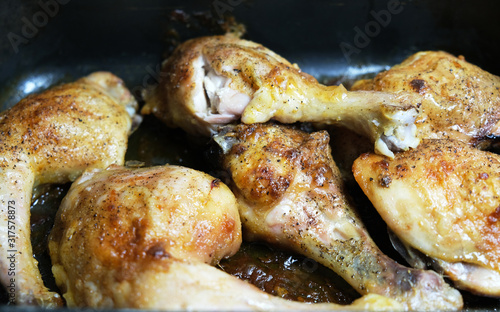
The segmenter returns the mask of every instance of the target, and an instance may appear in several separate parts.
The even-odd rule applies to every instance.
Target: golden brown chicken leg
[[[380,73],[374,79],[358,81],[351,90],[365,90],[396,93],[411,92],[422,97],[420,109],[421,113],[416,122],[418,135],[422,139],[453,139],[484,147],[488,146],[490,138],[500,136],[500,77],[491,74],[465,61],[463,57],[456,57],[448,53],[440,51],[423,51],[409,57],[400,64],[393,66],[390,70]]]
[[[347,198],[339,172],[332,159],[326,132],[316,132],[311,134],[277,125],[239,125],[225,134],[213,137],[224,151],[223,165],[232,178],[231,187],[238,200],[243,225],[250,238],[259,239],[291,249],[319,262],[337,273],[362,294],[376,293],[398,300],[406,309],[419,310],[433,310],[437,309],[454,310],[463,307],[460,293],[446,284],[442,277],[432,271],[410,269],[397,263],[382,253],[372,240]]]
[[[500,156],[473,148],[462,142],[449,140],[424,140],[417,149],[403,153],[398,153],[394,160],[367,153],[356,160],[353,167],[354,175],[359,184],[389,227],[405,245],[418,251],[409,250],[406,255],[410,263],[421,266],[430,262],[450,278],[459,287],[483,295],[500,297]],[[424,257],[424,263],[416,257]]]
[[[32,189],[37,185],[47,183],[63,183],[74,180],[86,168],[105,167],[114,163],[119,164],[123,163],[128,137],[137,105],[135,101],[120,79],[110,73],[98,72],[74,82],[56,87],[40,94],[28,97],[0,115],[0,209],[1,213],[0,236],[0,280],[8,292],[10,301],[22,305],[32,305],[53,306],[60,305],[62,301],[58,294],[49,291],[44,285],[32,252],[30,240],[30,209]]]
[[[190,40],[179,46],[173,54],[163,65],[162,74],[163,79],[157,88],[147,93],[145,97],[146,104],[141,112],[145,114],[153,113],[168,125],[181,127],[189,133],[208,135],[213,133],[217,126],[241,119],[243,123],[261,123],[273,119],[284,123],[305,122],[315,122],[325,124],[339,124],[368,137],[375,143],[375,150],[380,153],[392,156],[392,150],[403,150],[417,146],[419,141],[415,136],[415,120],[420,97],[405,92],[397,95],[379,92],[349,92],[342,86],[327,86],[319,84],[315,79],[270,50],[256,43],[240,39],[232,35],[221,36],[205,37]]]
[[[211,266],[236,252],[241,244],[241,225],[235,197],[226,185],[219,180],[199,171],[176,166],[164,166],[135,169],[113,166],[105,170],[88,171],[72,185],[59,210],[49,244],[54,276],[70,307],[133,308],[160,310],[212,311],[283,310],[311,310],[356,309],[396,310],[401,307],[395,302],[382,296],[373,295],[362,297],[349,307],[332,304],[305,304],[271,296],[261,291],[254,286]]]

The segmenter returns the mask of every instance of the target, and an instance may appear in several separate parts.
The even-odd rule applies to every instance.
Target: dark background
[[[456,55],[464,55],[467,60],[495,74],[500,76],[500,62],[497,58],[499,53],[500,1],[426,0],[401,1],[402,12],[391,15],[386,27],[381,26],[363,47],[356,46],[358,30],[365,32],[366,26],[377,23],[371,12],[382,12],[393,0],[338,0],[294,1],[250,0],[167,1],[155,0],[58,0],[66,4],[61,4],[55,0],[1,0],[0,8],[0,111],[12,106],[29,93],[41,91],[52,85],[73,80],[97,70],[111,71],[122,78],[135,95],[139,95],[141,88],[157,83],[159,65],[177,43],[196,36],[223,33],[222,25],[233,17],[235,21],[244,24],[246,28],[245,38],[261,43],[291,61],[323,82],[349,84],[353,79],[370,76],[399,62],[413,53],[423,50],[445,50]],[[165,127],[149,119],[148,127],[139,129],[130,140],[128,159],[141,159],[149,165],[171,163],[196,167],[199,154],[195,148],[186,148],[186,140],[177,132],[164,133]],[[469,306],[498,307],[498,301],[481,298],[472,298],[478,304]],[[341,48],[341,43],[350,45],[358,50],[347,59]],[[50,261],[40,256],[41,265],[50,273]],[[26,21],[35,27],[35,33],[26,35]],[[52,15],[47,14],[42,7],[51,3]],[[22,40],[16,47],[10,42],[13,36]],[[384,251],[390,252],[391,245],[381,246]]]
[[[200,35],[222,32],[217,23],[228,13],[247,27],[246,38],[263,44],[291,61],[299,64],[303,70],[321,79],[327,77],[349,77],[377,72],[400,61],[415,51],[430,49],[440,49],[463,55],[470,61],[495,74],[500,74],[500,63],[497,59],[499,49],[500,1],[428,0],[401,1],[402,11],[391,16],[390,22],[371,38],[369,43],[347,61],[340,47],[341,42],[355,46],[356,26],[362,31],[368,23],[375,21],[370,12],[384,11],[392,0],[332,0],[302,1],[220,0],[198,1],[127,0],[119,1],[97,0],[58,0],[66,4],[60,4],[54,0],[3,0],[0,5],[0,110],[11,106],[28,93],[41,90],[53,84],[77,78],[95,70],[110,70],[124,79],[129,87],[136,90],[145,84],[153,84],[155,80],[152,74],[174,42]],[[39,3],[58,3],[57,13],[45,20],[39,18],[36,35],[27,39],[22,32],[27,20],[31,22],[44,11]],[[22,37],[28,42],[19,44],[17,54],[9,39],[9,33]],[[207,16],[197,13],[208,12],[213,18],[207,22]],[[172,20],[173,10],[182,10],[185,14],[178,12]]]

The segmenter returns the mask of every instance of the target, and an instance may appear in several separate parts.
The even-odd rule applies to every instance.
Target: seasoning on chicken
[[[116,308],[135,308],[156,310],[223,311],[264,310],[276,311],[291,310],[367,310],[397,310],[401,308],[395,301],[378,295],[370,295],[362,297],[349,306],[330,304],[309,304],[290,301],[269,295],[250,284],[213,267],[222,259],[231,256],[239,249],[241,242],[241,225],[236,199],[227,186],[219,180],[199,171],[182,167],[168,165],[148,168],[128,168],[113,166],[105,170],[87,171],[74,183],[63,201],[49,240],[49,247],[56,281],[63,293],[69,307]]]
[[[418,136],[422,139],[454,139],[469,143],[475,146],[486,147],[491,143],[491,139],[500,136],[500,77],[491,74],[474,65],[469,63],[462,57],[456,57],[448,53],[440,51],[423,51],[415,54],[388,70],[378,74],[374,79],[357,81],[351,90],[366,90],[395,93],[408,92],[420,95],[423,99],[419,108],[421,113],[416,122]]]
[[[10,300],[22,305],[57,306],[63,304],[60,296],[45,287],[33,255],[30,239],[30,208],[33,186],[46,183],[64,183],[76,179],[85,168],[107,167],[111,164],[122,164],[137,104],[135,100],[119,78],[107,72],[97,72],[75,82],[55,87],[40,94],[28,96],[10,109],[0,114],[0,209],[1,213],[0,238],[0,280],[10,295]]]
[[[179,46],[163,65],[160,84],[154,89],[145,93],[146,104],[142,110],[143,114],[153,114],[170,126],[179,127],[192,134],[212,135],[219,126],[239,120],[247,124],[265,122],[271,119],[284,123],[311,122],[326,124],[339,124],[368,137],[374,142],[376,151],[392,157],[394,151],[405,150],[418,145],[419,140],[415,135],[415,120],[420,97],[410,93],[393,94],[367,91],[349,92],[342,86],[326,86],[319,83],[316,79],[300,70],[297,65],[291,63],[262,45],[228,34],[224,36],[203,37],[187,41]]]
[[[383,295],[398,301],[408,310],[459,310],[463,303],[460,293],[451,287],[435,272],[408,268],[401,265],[382,253],[372,240],[347,197],[340,174],[332,158],[326,131],[308,133],[281,125],[258,124],[252,125],[239,125],[213,138],[223,150],[222,164],[231,177],[230,186],[238,200],[243,227],[249,239],[264,241],[299,252],[333,270],[362,294],[371,293]]]
[[[355,161],[353,168],[355,178],[391,230],[408,250],[401,250],[411,264],[422,268],[430,263],[454,282],[457,287],[482,295],[500,297],[500,156],[473,148],[463,142],[451,140],[424,140],[417,149],[397,154],[393,160],[370,153],[364,154]]]

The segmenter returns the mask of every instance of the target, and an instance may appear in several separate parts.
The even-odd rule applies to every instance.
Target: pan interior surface
[[[438,2],[430,0],[396,1],[363,0],[359,1],[335,0],[311,2],[293,0],[282,3],[258,0],[171,1],[151,0],[100,1],[54,0],[6,0],[0,3],[0,111],[6,110],[28,95],[42,91],[52,86],[71,81],[95,71],[111,71],[123,80],[142,105],[141,90],[159,84],[161,63],[178,43],[198,36],[224,33],[228,23],[238,23],[245,26],[244,38],[260,43],[284,57],[325,84],[344,84],[347,88],[357,79],[372,77],[416,52],[424,50],[444,50],[456,55],[464,55],[466,60],[496,75],[500,75],[500,63],[497,58],[500,45],[498,38],[500,1],[459,2],[448,0]],[[130,138],[127,160],[138,160],[146,165],[177,164],[201,170],[210,170],[207,164],[199,159],[205,148],[180,130],[168,128],[148,115],[141,126]],[[32,240],[40,267],[49,287],[55,287],[50,271],[50,265],[45,244],[58,205],[69,185],[45,188],[32,207]],[[302,275],[306,259],[266,246],[247,244],[234,260],[223,264],[228,271],[251,260],[264,272],[268,268],[262,263],[277,260],[276,266],[284,270],[290,262],[300,265],[288,270]],[[463,293],[467,308],[482,310],[497,309],[500,305],[498,299],[482,298]],[[331,301],[348,302],[357,296],[349,286],[332,276],[331,288],[339,294]],[[376,241],[386,253],[394,257],[399,257],[391,248],[385,229],[374,228]],[[8,303],[7,293],[2,291],[2,304]],[[379,218],[372,213],[365,218]],[[317,276],[325,273],[319,269]],[[23,308],[8,307],[17,310]]]

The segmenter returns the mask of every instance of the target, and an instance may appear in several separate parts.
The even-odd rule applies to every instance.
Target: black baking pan
[[[160,63],[178,43],[197,36],[223,33],[227,25],[237,23],[245,26],[244,38],[261,43],[299,66],[323,83],[350,85],[355,79],[369,77],[399,62],[415,52],[425,50],[444,50],[456,55],[462,55],[469,61],[496,75],[500,75],[500,62],[497,55],[500,50],[500,5],[500,1],[430,0],[323,0],[309,1],[219,0],[197,1],[125,0],[121,1],[97,0],[3,0],[0,5],[0,111],[10,107],[29,94],[41,91],[51,86],[76,79],[94,71],[110,71],[122,78],[141,103],[141,89],[158,84]],[[206,169],[206,163],[197,156],[204,151],[204,147],[185,139],[185,134],[178,130],[168,129],[152,117],[146,117],[140,128],[131,136],[127,159],[141,161],[149,165],[169,163],[183,165],[202,170]],[[332,301],[346,302],[355,297],[355,292],[334,276],[330,275],[298,256],[260,244],[247,244],[234,261],[226,266],[229,270],[248,262],[248,253],[267,263],[275,261],[278,268],[299,274],[285,265],[293,262],[305,264],[306,271],[312,267],[330,280],[314,281],[322,289],[329,287],[338,293]],[[32,209],[33,247],[48,286],[55,287],[50,275],[50,262],[46,255],[45,241],[57,206],[68,186],[51,187],[44,196],[36,200]],[[402,261],[386,240],[386,231],[380,232],[380,220],[375,214],[365,220],[375,239],[386,253]],[[466,309],[495,310],[500,309],[500,300],[478,297],[464,293]],[[2,291],[2,308],[16,310],[24,308],[8,306],[6,292]],[[307,289],[312,283],[304,282]]]

